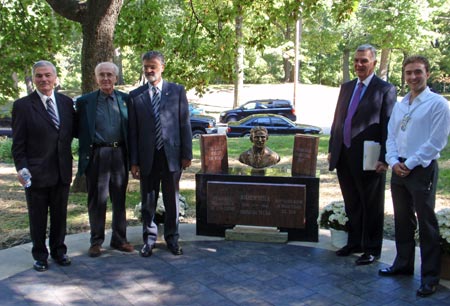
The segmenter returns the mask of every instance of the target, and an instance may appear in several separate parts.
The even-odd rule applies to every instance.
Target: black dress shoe
[[[65,266],[69,266],[71,264],[71,260],[69,256],[65,254],[62,257],[58,258],[54,258],[54,260],[58,265]]]
[[[351,255],[353,253],[358,253],[362,251],[361,248],[355,247],[349,247],[347,245],[336,251],[336,255],[342,257]]]
[[[36,271],[40,272],[43,272],[48,270],[48,265],[47,261],[35,261],[34,265],[33,263],[33,267]]]
[[[364,253],[355,261],[356,265],[366,265],[370,264],[374,262],[380,258],[380,256],[370,254],[366,253]]]
[[[380,276],[387,276],[404,275],[412,275],[414,274],[414,270],[404,269],[397,269],[393,267],[387,267],[389,268],[384,268],[379,270],[379,272],[378,272]]]
[[[154,247],[154,245],[152,245],[144,244],[142,248],[139,253],[140,253],[140,256],[145,257],[150,257],[152,255],[152,251]]]
[[[436,285],[426,284],[422,284],[418,290],[417,291],[417,296],[424,297],[430,296],[436,292]]]
[[[182,255],[183,253],[183,252],[182,248],[178,245],[172,245],[171,244],[167,245],[168,248],[172,254],[178,256],[178,255]]]

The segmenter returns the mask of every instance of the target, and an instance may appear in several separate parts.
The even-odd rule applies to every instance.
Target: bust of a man
[[[265,145],[269,137],[268,132],[266,128],[260,126],[256,126],[251,129],[250,141],[253,143],[253,147],[246,151],[242,153],[239,158],[239,161],[254,168],[263,168],[271,166],[276,164],[280,161],[280,157],[278,154],[267,147]]]

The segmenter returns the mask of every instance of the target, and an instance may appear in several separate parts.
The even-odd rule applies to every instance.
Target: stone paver
[[[269,244],[218,240],[214,241],[189,241],[182,244],[185,255],[176,257],[169,253],[163,244],[159,244],[151,258],[141,258],[138,253],[127,254],[108,249],[100,258],[89,258],[85,252],[72,256],[73,264],[68,267],[60,267],[50,261],[50,270],[44,273],[39,273],[30,268],[0,281],[1,305],[189,305],[278,305],[282,306],[291,305],[450,305],[450,289],[441,286],[436,294],[426,299],[416,297],[415,292],[420,283],[419,276],[410,277],[385,278],[377,275],[378,269],[387,265],[381,262],[367,266],[354,266],[355,257],[339,258],[331,250],[288,244]]]

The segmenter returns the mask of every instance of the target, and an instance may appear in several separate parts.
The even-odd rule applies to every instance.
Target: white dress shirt
[[[43,94],[38,90],[36,88],[36,91],[38,94],[45,108],[46,109],[47,109],[47,105],[46,102],[48,98],[51,98],[53,102],[53,104],[55,111],[56,115],[58,118],[58,120],[60,120],[58,108],[55,97],[54,92],[53,90],[51,96],[47,96]]]
[[[413,169],[417,166],[428,167],[432,160],[440,158],[440,151],[446,146],[450,129],[450,111],[448,101],[441,96],[432,92],[428,87],[421,93],[409,104],[410,96],[409,92],[401,101],[395,104],[388,125],[388,136],[386,144],[386,160],[391,167],[399,162],[398,157],[406,158],[405,164],[409,169]]]

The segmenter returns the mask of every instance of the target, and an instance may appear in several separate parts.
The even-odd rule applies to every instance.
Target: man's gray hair
[[[48,61],[44,60],[40,60],[36,62],[35,62],[32,68],[32,73],[33,77],[35,75],[35,71],[37,68],[44,67],[51,67],[55,75],[55,77],[57,73],[56,68],[54,64]]]
[[[97,75],[99,69],[103,66],[109,66],[113,67],[115,75],[118,76],[119,74],[119,69],[117,65],[115,63],[111,62],[100,62],[102,63],[98,63],[95,68],[95,75]]]
[[[376,51],[375,47],[371,46],[373,45],[367,44],[363,44],[359,46],[358,46],[356,50],[356,52],[361,51],[363,51],[370,50],[372,54],[373,59],[376,59]]]

